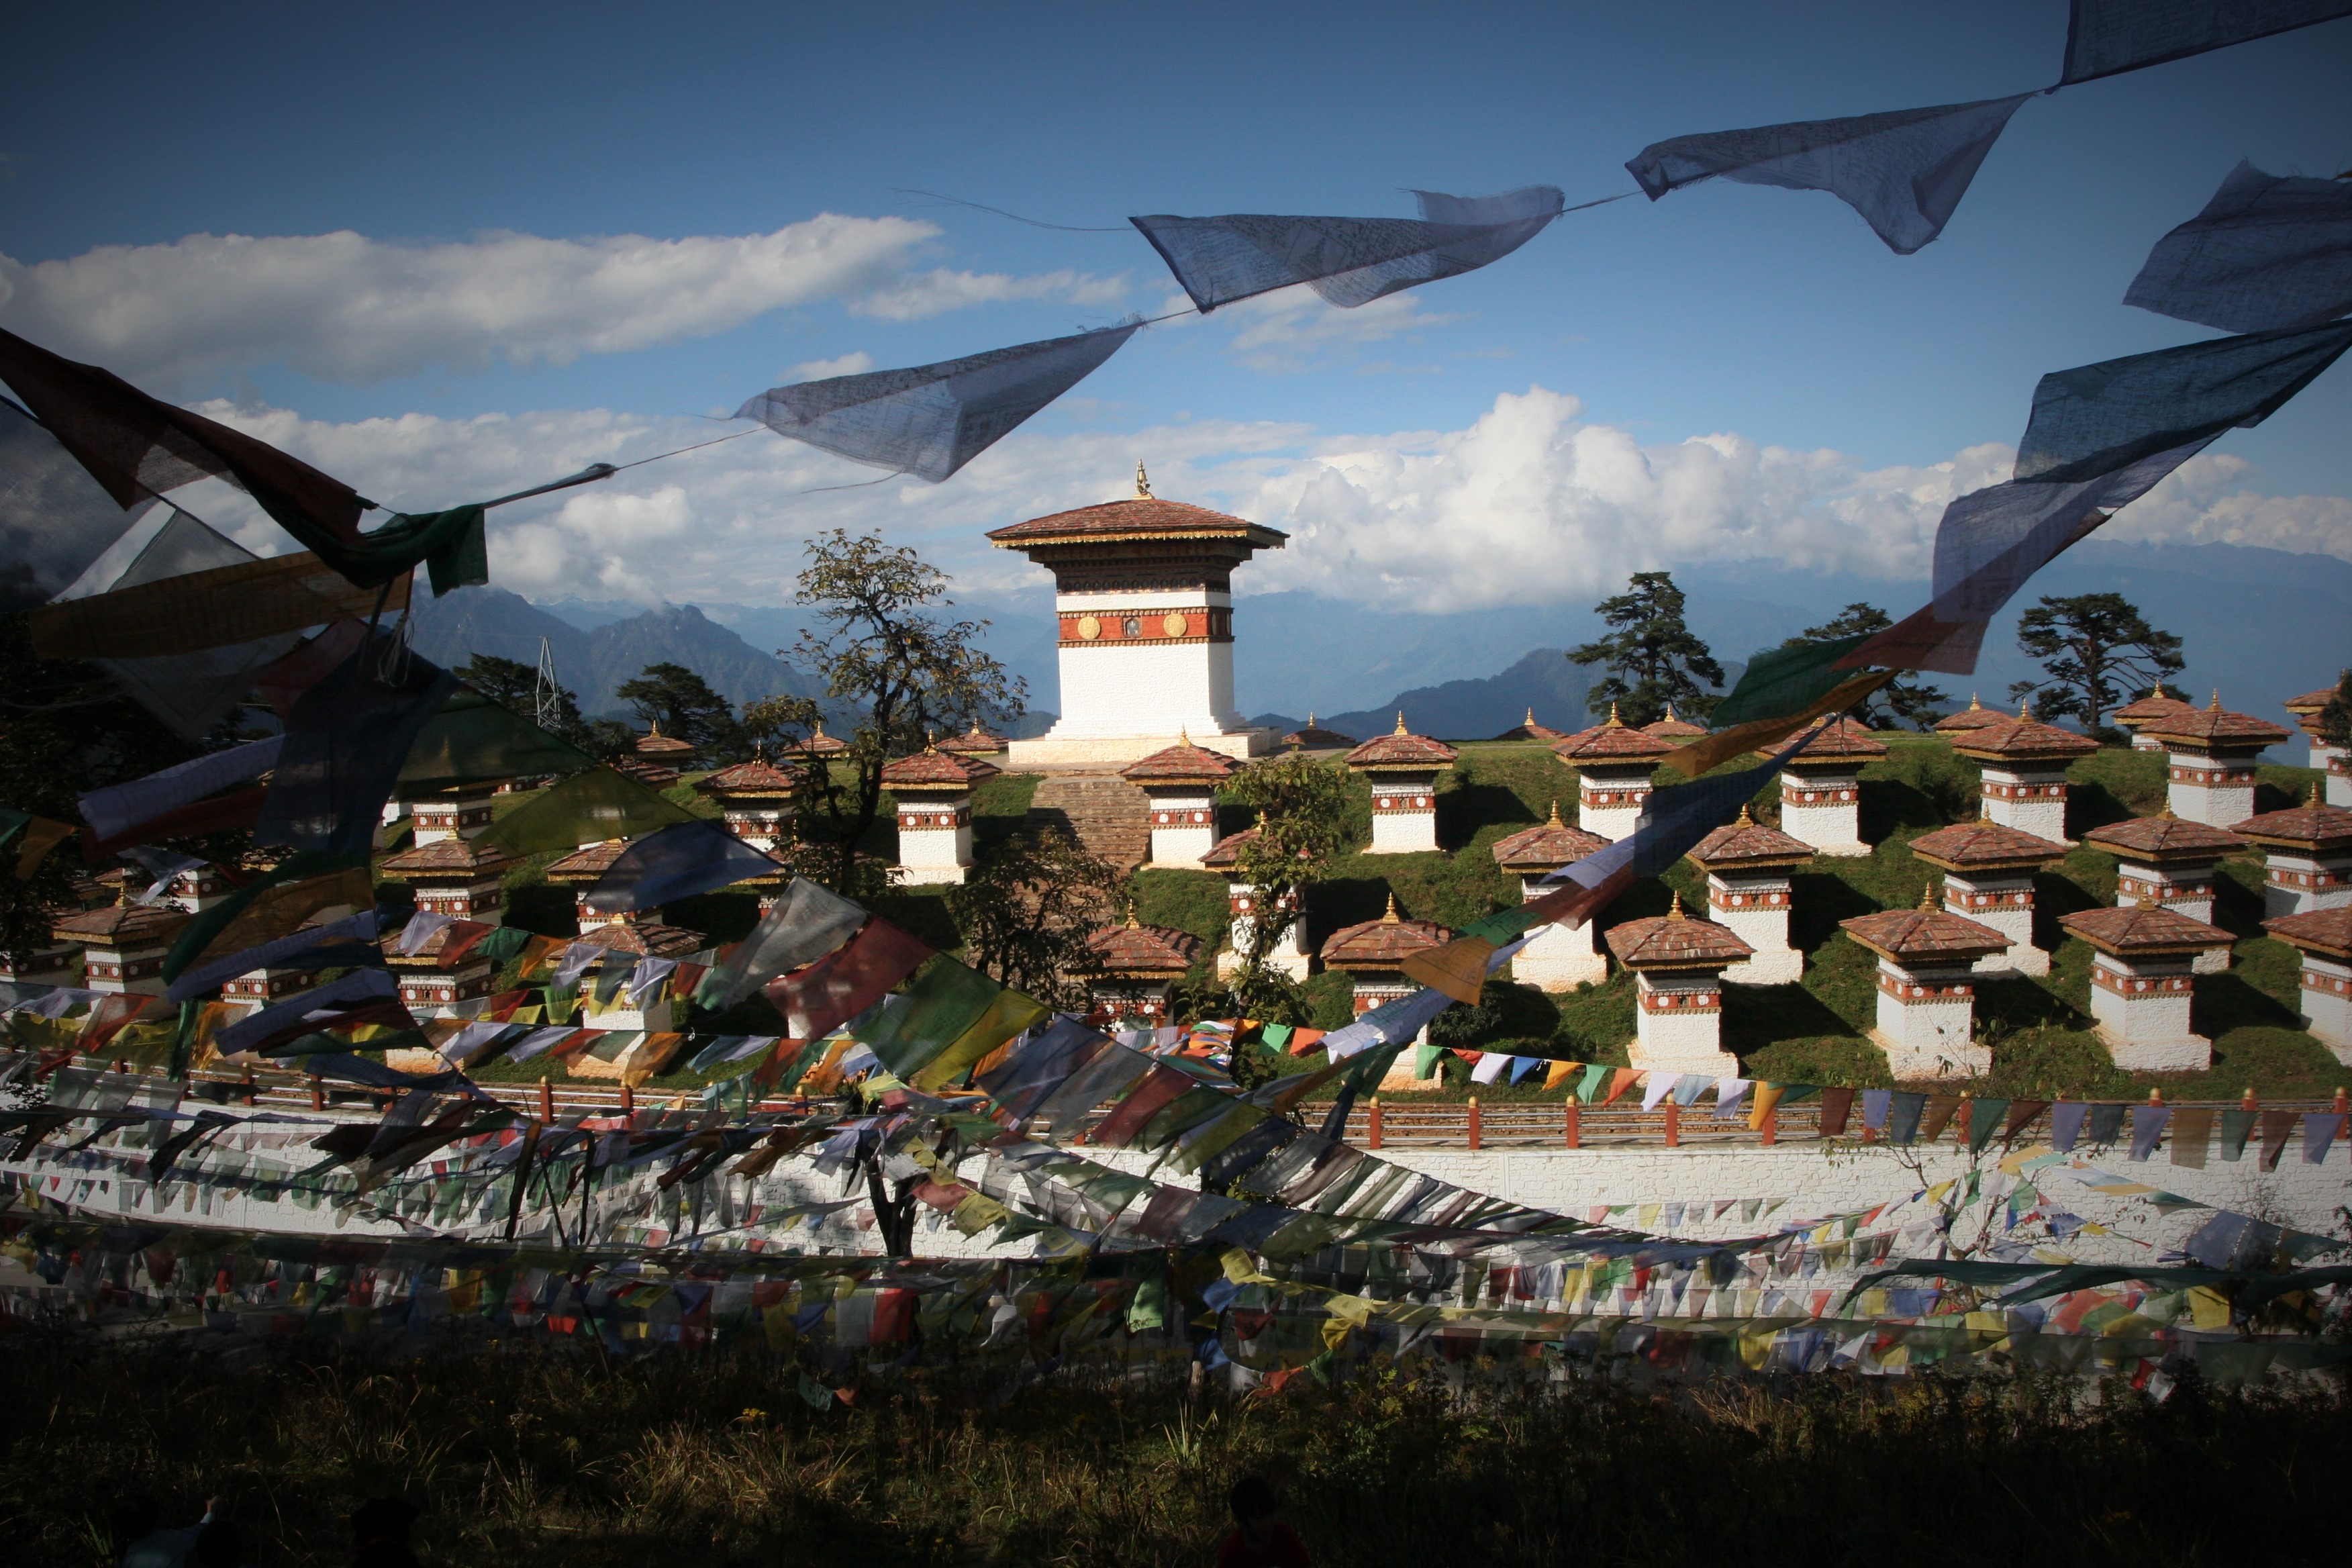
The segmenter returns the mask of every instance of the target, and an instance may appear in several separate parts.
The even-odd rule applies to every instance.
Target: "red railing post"
[[[1378,1096],[1373,1096],[1369,1102],[1368,1121],[1368,1146],[1374,1151],[1382,1147],[1384,1124],[1383,1120],[1383,1110]]]
[[[1469,1098],[1467,1105],[1467,1137],[1469,1149],[1475,1152],[1481,1148],[1482,1137],[1481,1110],[1478,1099],[1475,1095]]]
[[[1777,1118],[1778,1109],[1776,1104],[1765,1111],[1760,1123],[1761,1143],[1769,1146],[1777,1144]]]
[[[540,1082],[540,1119],[543,1121],[551,1122],[553,1119],[553,1107],[551,1079],[543,1079]]]
[[[1572,1097],[1564,1105],[1564,1129],[1566,1147],[1574,1150],[1580,1148],[1580,1102]]]
[[[1664,1104],[1664,1141],[1667,1147],[1679,1147],[1679,1105],[1670,1098]]]

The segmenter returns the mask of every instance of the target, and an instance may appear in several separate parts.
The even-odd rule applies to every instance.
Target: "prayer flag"
[[[2171,1107],[2144,1104],[2132,1107],[2133,1140],[2129,1159],[2135,1163],[2145,1163],[2149,1159],[2172,1114]]]
[[[787,1021],[789,1037],[802,1040],[818,1039],[875,1004],[933,954],[931,950],[884,920],[871,916],[853,939],[803,970],[768,983],[764,993]]]
[[[1960,104],[1678,137],[1646,147],[1625,165],[1653,201],[1679,187],[1720,175],[1741,183],[1826,191],[1849,204],[1898,255],[1910,255],[1938,237],[2011,116],[2032,93]]]
[[[161,835],[146,833],[147,825],[194,802],[257,777],[278,765],[284,736],[272,736],[214,752],[129,782],[87,793],[76,803],[101,845],[113,845]]]
[[[390,1023],[412,1028],[416,1022],[398,1000],[397,984],[388,972],[360,969],[335,981],[266,1006],[218,1032],[215,1041],[224,1056],[247,1051],[268,1052],[275,1047],[308,1034],[362,1023]]]
[[[457,686],[456,677],[415,655],[392,635],[379,635],[298,700],[256,833],[256,843],[344,853],[367,854],[413,739]]]
[[[1543,230],[1563,210],[1561,191],[1546,184],[1476,199],[1417,191],[1421,220],[1241,214],[1199,218],[1158,215],[1129,219],[1159,252],[1200,311],[1304,282],[1331,305],[1350,309],[1406,288],[1476,269],[1507,255]]]
[[[335,910],[373,910],[375,889],[366,856],[303,851],[260,874],[217,904],[194,915],[160,966],[165,980],[174,981],[196,963],[239,953],[292,934],[321,913]]]
[[[2159,239],[2124,298],[2128,305],[2233,332],[2252,333],[2313,326],[2352,311],[2352,180],[2272,176],[2242,160],[2198,216]]]
[[[694,814],[606,765],[573,775],[499,820],[474,841],[520,858],[555,849],[568,850],[614,838],[631,838],[671,824],[696,820]]]
[[[106,493],[45,426],[15,403],[0,397],[0,554],[13,568],[0,583],[0,611],[32,609],[69,588],[126,532],[152,502],[143,496],[126,505]]]
[[[866,918],[865,910],[814,882],[795,877],[745,941],[733,947],[703,978],[694,996],[698,1006],[716,1011],[733,1006],[765,980],[812,963],[845,942]]]
[[[909,1081],[916,1089],[929,1092],[948,1086],[1013,1037],[1037,1025],[1050,1015],[1047,1007],[1016,990],[1001,989],[986,1009],[948,1048],[913,1074]]]
[[[671,900],[711,891],[754,877],[775,874],[781,868],[777,861],[713,821],[698,818],[659,829],[627,845],[583,900],[588,910],[604,914],[655,908]]]
[[[2021,440],[2015,470],[2016,481],[2066,485],[2098,479],[2163,453],[2211,439],[2230,428],[2258,426],[2352,347],[2352,321],[2196,342],[2045,374],[2036,387],[2028,429]]]
[[[840,376],[772,389],[743,403],[734,417],[758,420],[778,434],[867,465],[941,482],[1104,363],[1140,327],[1132,323],[921,366]]]
[[[999,983],[950,956],[935,953],[918,969],[905,992],[871,1028],[860,1028],[857,1035],[892,1074],[907,1080],[944,1052],[977,1023],[1004,989]]]
[[[423,726],[403,763],[397,782],[404,788],[417,791],[446,789],[468,783],[572,773],[595,765],[595,758],[470,688],[460,685]]]
[[[2073,0],[2061,85],[2068,85],[2177,59],[2352,14],[2352,6],[2342,0]]]
[[[405,578],[380,587],[359,588],[335,572],[313,553],[305,552],[180,574],[40,607],[26,617],[37,650],[44,658],[126,659],[166,657],[246,644],[351,616],[370,617],[380,605],[387,612],[405,609],[410,600]]]

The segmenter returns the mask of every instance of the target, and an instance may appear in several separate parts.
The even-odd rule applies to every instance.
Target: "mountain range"
[[[1370,607],[1306,593],[1243,595],[1236,604],[1236,699],[1259,721],[1295,730],[1311,710],[1326,726],[1365,737],[1388,730],[1400,708],[1418,733],[1478,738],[1513,727],[1530,707],[1538,721],[1567,731],[1591,723],[1582,699],[1598,672],[1570,665],[1560,652],[1605,630],[1589,605],[1512,606],[1444,614]],[[2039,596],[2116,591],[2139,606],[2152,624],[2183,637],[2188,665],[2177,684],[2199,699],[2218,688],[2226,705],[2284,723],[2283,699],[2330,682],[2352,658],[2352,562],[2229,544],[2149,545],[2089,541],[2052,563],[1995,624],[1974,677],[1929,677],[1958,707],[1979,693],[1989,705],[2003,705],[2010,682],[2039,673],[2015,646],[2015,616]],[[546,636],[562,677],[592,713],[618,707],[613,689],[648,662],[666,658],[694,668],[733,700],[812,689],[807,674],[769,650],[791,648],[806,619],[797,608],[723,604],[664,608],[562,600],[537,606],[499,589],[465,589],[420,611],[418,650],[445,663],[478,649],[532,663]],[[1734,678],[1747,657],[1832,617],[1846,603],[1871,602],[1900,616],[1927,597],[1927,584],[1742,562],[1676,569],[1691,624]],[[1028,682],[1034,710],[1020,730],[1040,729],[1057,697],[1051,587],[1043,584],[1013,594],[959,594],[954,615],[992,622],[982,645]]]

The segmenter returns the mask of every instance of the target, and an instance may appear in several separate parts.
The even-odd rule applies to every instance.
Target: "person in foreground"
[[[1296,1533],[1278,1517],[1282,1500],[1268,1482],[1259,1476],[1244,1476],[1236,1481],[1229,1493],[1229,1505],[1239,1527],[1223,1542],[1218,1557],[1218,1568],[1309,1568],[1309,1557]]]

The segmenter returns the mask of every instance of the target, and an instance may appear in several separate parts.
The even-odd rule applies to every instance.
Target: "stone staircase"
[[[1027,820],[1033,824],[1051,824],[1067,828],[1091,854],[1122,870],[1132,869],[1149,857],[1150,826],[1149,799],[1139,788],[1112,774],[1049,775],[1039,783],[1029,806]]]

